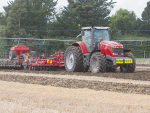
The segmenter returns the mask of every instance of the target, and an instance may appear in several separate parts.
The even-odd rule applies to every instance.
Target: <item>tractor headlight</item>
[[[124,53],[121,53],[121,55],[124,55]]]
[[[113,55],[118,55],[118,53],[113,53]]]
[[[112,46],[112,48],[123,48],[123,44],[122,46]]]
[[[112,46],[112,48],[119,48],[116,46]]]

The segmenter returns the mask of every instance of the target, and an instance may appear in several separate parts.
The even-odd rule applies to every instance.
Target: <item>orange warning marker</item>
[[[29,53],[28,52],[26,57],[28,58],[29,57]]]
[[[52,59],[47,59],[47,63],[50,64],[52,64]]]

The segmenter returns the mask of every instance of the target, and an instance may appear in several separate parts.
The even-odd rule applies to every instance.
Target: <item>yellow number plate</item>
[[[47,63],[50,64],[52,64],[52,59],[47,59]]]
[[[116,59],[116,63],[123,64],[123,59]]]
[[[116,59],[116,63],[118,64],[129,63],[133,63],[132,59],[124,59],[126,60],[120,59]]]
[[[132,59],[125,59],[125,63],[132,63]]]

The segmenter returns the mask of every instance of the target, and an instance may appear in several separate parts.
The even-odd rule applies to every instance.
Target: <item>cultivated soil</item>
[[[118,67],[117,72],[113,73],[109,72],[105,73],[100,73],[94,74],[90,72],[80,72],[70,73],[66,72],[63,68],[59,69],[56,71],[38,71],[16,70],[12,70],[4,69],[0,71],[0,113],[6,112],[13,113],[23,113],[21,112],[36,113],[42,112],[51,113],[63,113],[67,112],[72,113],[85,113],[90,112],[98,113],[102,112],[107,113],[113,112],[118,113],[122,112],[125,113],[149,113],[150,111],[150,61],[146,61],[144,62],[138,61],[136,67],[135,73],[121,73]]]

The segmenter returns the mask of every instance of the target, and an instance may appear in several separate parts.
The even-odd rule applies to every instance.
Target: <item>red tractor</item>
[[[112,71],[110,72],[115,72],[118,66],[120,66],[121,73],[122,72],[129,72],[127,73],[134,72],[135,70],[135,65],[136,65],[134,56],[130,51],[132,50],[123,49],[123,45],[119,43],[112,41],[110,41],[110,35],[109,30],[110,32],[110,27],[83,27],[81,30],[82,41],[73,43],[72,46],[68,47],[65,53],[65,55],[64,62],[66,71],[71,72],[89,71],[89,67],[92,73],[105,72]]]

